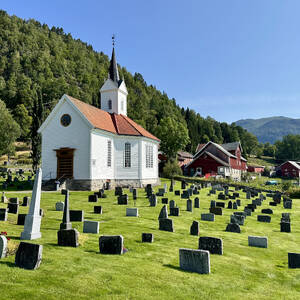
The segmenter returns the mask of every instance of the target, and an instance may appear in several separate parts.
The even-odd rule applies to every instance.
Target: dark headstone
[[[98,214],[102,214],[102,206],[94,206],[94,213]]]
[[[162,204],[168,204],[168,198],[162,198]]]
[[[119,196],[118,195],[117,201],[118,199],[118,205],[127,205],[128,203],[128,196],[127,194],[123,194]]]
[[[251,216],[252,212],[252,209],[245,207],[244,209],[244,213],[245,212],[247,216]]]
[[[19,200],[16,196],[15,198],[9,198],[9,203],[18,204],[19,204]]]
[[[210,205],[211,209],[212,208],[216,207],[216,201],[215,200],[211,200]]]
[[[7,221],[7,219],[8,209],[4,208],[0,208],[0,221]]]
[[[192,200],[189,199],[189,201],[188,199],[186,205],[187,203],[187,211],[192,212]]]
[[[31,270],[37,269],[40,265],[42,259],[42,255],[43,247],[42,245],[28,243],[26,242],[21,242],[16,253],[15,259],[15,263],[18,267],[26,269]]]
[[[89,195],[88,198],[88,202],[97,202],[98,200],[98,195],[94,195],[96,194],[92,195]]]
[[[151,207],[155,207],[157,204],[157,199],[155,194],[152,194],[149,198],[150,205]]]
[[[269,202],[269,205],[272,206],[277,206],[277,203],[275,202]]]
[[[281,232],[285,232],[290,233],[291,231],[291,223],[289,222],[281,222],[280,225],[280,230]]]
[[[29,203],[30,199],[30,197],[26,196],[25,197],[24,195],[23,200],[22,206],[23,206],[27,207]]]
[[[275,193],[273,196],[273,201],[277,203],[278,204],[282,203],[281,202],[281,194],[279,193]]]
[[[281,220],[285,222],[290,222],[290,213],[282,213],[282,217]]]
[[[230,209],[232,209],[232,201],[229,201],[228,204],[227,208]]]
[[[199,234],[199,222],[195,221],[194,220],[190,228],[190,235],[193,235],[198,236]]]
[[[226,195],[222,193],[219,193],[218,195],[218,199],[221,200],[226,200]]]
[[[267,215],[258,215],[257,217],[257,221],[261,222],[265,222],[270,223],[271,221],[271,216]]]
[[[220,207],[211,207],[210,209],[210,213],[212,213],[216,215],[222,215],[222,208]]]
[[[101,254],[115,254],[119,255],[123,254],[123,236],[121,235],[117,235],[119,236],[100,236],[99,241],[99,249]]]
[[[182,190],[186,189],[186,182],[185,181],[181,181],[181,189],[184,189]]]
[[[69,211],[70,213],[70,222],[83,222],[84,220],[84,211],[80,210],[71,210]]]
[[[165,231],[174,232],[173,224],[173,220],[171,219],[166,218],[164,219],[159,219],[159,230]]]
[[[17,223],[17,225],[21,225],[24,226],[25,222],[25,220],[26,214],[18,214]]]
[[[78,247],[79,245],[78,241],[79,233],[76,229],[62,229],[57,232],[58,242],[58,246]]]
[[[225,203],[223,202],[216,202],[216,207],[220,207],[225,208]]]
[[[174,200],[170,200],[169,205],[170,209],[175,207],[175,201]]]
[[[184,190],[181,195],[181,199],[189,199],[189,195],[188,191],[186,191]]]
[[[123,193],[123,191],[122,187],[115,187],[115,196],[121,196]]]
[[[137,198],[137,190],[135,187],[132,192],[133,194],[133,200],[136,200]]]
[[[175,192],[174,192],[176,196],[180,196],[180,191],[179,190],[175,190]]]
[[[283,204],[284,208],[287,209],[292,209],[292,201],[284,201]]]
[[[266,214],[273,214],[273,210],[271,209],[263,209],[262,208],[261,213]]]
[[[245,217],[242,215],[231,215],[230,219],[230,223],[242,225],[244,225],[244,223]]]
[[[214,254],[223,255],[223,243],[222,239],[213,237],[200,237],[199,240],[198,249],[210,251],[210,254]]]
[[[240,216],[244,216],[246,219],[247,216],[246,212],[235,212],[232,214]]]
[[[163,188],[159,188],[157,195],[158,196],[164,196],[165,190]]]
[[[208,251],[203,250],[185,249],[181,248],[180,250],[179,248],[179,259],[180,269],[191,272],[195,272],[201,274],[209,274],[210,272],[210,255]]]
[[[18,214],[19,204],[10,203],[9,202],[7,207],[8,209],[8,213],[17,214]]]
[[[235,202],[233,202],[233,209],[237,209],[237,203]]]
[[[171,208],[170,206],[170,216],[179,216],[180,210],[178,207],[175,207]]]
[[[237,206],[241,206],[241,200],[239,199],[236,200]]]
[[[153,243],[154,239],[154,237],[152,233],[142,233],[142,242]]]
[[[288,267],[291,268],[300,268],[300,253],[288,253]]]
[[[239,224],[231,223],[227,225],[226,230],[228,232],[232,232],[239,233],[241,232]]]
[[[194,208],[200,208],[200,202],[198,197],[197,196],[194,200]]]
[[[163,219],[168,218],[168,214],[167,207],[168,206],[164,205],[161,210],[159,215],[158,219]]]

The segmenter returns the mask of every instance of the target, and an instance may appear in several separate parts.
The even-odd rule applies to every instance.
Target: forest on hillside
[[[30,126],[36,117],[44,120],[64,93],[101,108],[101,100],[99,94],[99,90],[107,76],[109,64],[109,57],[103,53],[94,51],[91,45],[75,39],[69,34],[64,33],[63,29],[55,27],[50,28],[46,25],[32,19],[24,20],[15,16],[9,16],[3,9],[0,13],[0,98],[5,104],[21,128],[21,140],[29,140],[32,135],[29,131],[38,126]],[[128,89],[128,116],[151,132],[160,138],[162,124],[180,124],[187,129],[188,137],[185,141],[183,150],[194,153],[198,143],[204,143],[210,140],[219,143],[226,143],[236,141],[240,141],[244,150],[244,155],[255,153],[259,145],[256,137],[241,127],[234,124],[221,123],[209,117],[204,118],[193,110],[181,108],[174,99],[170,99],[166,93],[157,90],[155,86],[147,84],[140,73],[131,74],[125,67],[119,66],[120,76],[124,78]],[[43,116],[36,115],[34,110],[37,100],[43,104]]]

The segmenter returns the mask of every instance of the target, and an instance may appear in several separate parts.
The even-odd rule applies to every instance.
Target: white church
[[[100,89],[102,110],[65,94],[59,101],[37,132],[42,134],[42,158],[43,182],[58,180],[64,183],[64,187],[74,190],[95,190],[103,187],[106,182],[110,182],[110,186],[125,186],[142,187],[149,183],[154,185],[159,184],[158,169],[158,148],[161,141],[132,120],[127,115],[127,90],[124,80],[120,80],[116,60],[114,46],[113,48],[108,78]]]

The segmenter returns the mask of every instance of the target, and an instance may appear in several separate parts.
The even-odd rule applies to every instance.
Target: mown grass
[[[282,207],[271,207],[274,211],[271,223],[260,223],[255,220],[261,209],[268,207],[269,198],[252,216],[247,218],[241,234],[224,232],[232,211],[225,208],[223,216],[216,216],[216,222],[200,221],[200,213],[208,212],[210,200],[217,196],[207,196],[208,189],[202,189],[200,195],[200,209],[194,209],[192,213],[186,211],[186,201],[168,192],[169,200],[174,199],[181,210],[180,217],[173,217],[175,233],[159,231],[157,217],[162,206],[160,198],[157,208],[150,207],[143,191],[139,190],[137,203],[140,218],[125,217],[126,206],[118,206],[113,191],[109,191],[107,199],[100,199],[98,205],[103,205],[103,215],[93,214],[94,203],[88,203],[88,192],[70,192],[70,209],[84,209],[86,220],[100,220],[100,234],[82,234],[83,223],[73,222],[73,227],[78,229],[81,234],[81,245],[77,248],[61,247],[57,246],[57,232],[63,213],[55,211],[55,203],[65,198],[58,193],[43,193],[41,206],[46,213],[42,221],[42,238],[31,242],[43,244],[43,259],[39,269],[32,271],[25,270],[15,267],[13,256],[0,260],[0,284],[1,288],[0,299],[242,299],[300,299],[300,269],[288,269],[287,260],[287,252],[299,252],[300,219],[299,200],[294,200],[292,214],[292,233],[281,233],[279,224],[281,213],[285,211]],[[188,235],[193,219],[200,222],[200,236],[212,236],[222,238],[224,246],[224,256],[211,255],[211,275],[204,275],[179,270],[179,248],[198,248],[198,237]],[[98,240],[100,235],[118,235],[123,234],[125,247],[129,250],[126,254],[119,256],[99,254]],[[17,215],[9,214],[8,222],[0,222],[0,231],[7,231],[14,242],[18,242],[23,226],[16,226]],[[248,247],[247,235],[267,236],[269,240],[269,249]],[[141,232],[152,232],[154,236],[154,244],[141,243]],[[242,193],[241,201],[243,206],[250,202]],[[11,197],[16,196],[20,198],[26,194],[10,193]],[[28,208],[20,207],[20,213],[26,213]],[[129,207],[134,206],[131,194]],[[0,208],[7,205],[0,202]],[[180,187],[177,181],[176,190]]]

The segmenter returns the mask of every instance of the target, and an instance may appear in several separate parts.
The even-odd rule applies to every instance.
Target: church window
[[[107,167],[111,167],[112,153],[111,141],[110,139],[107,143]]]
[[[108,107],[111,111],[112,107],[112,100],[109,100],[108,103]]]
[[[61,118],[61,124],[65,127],[69,126],[71,122],[71,116],[68,114],[64,114]]]
[[[146,168],[153,168],[153,146],[151,145],[146,145]]]
[[[130,168],[131,166],[131,144],[129,143],[125,143],[124,159],[124,167],[126,168]]]

